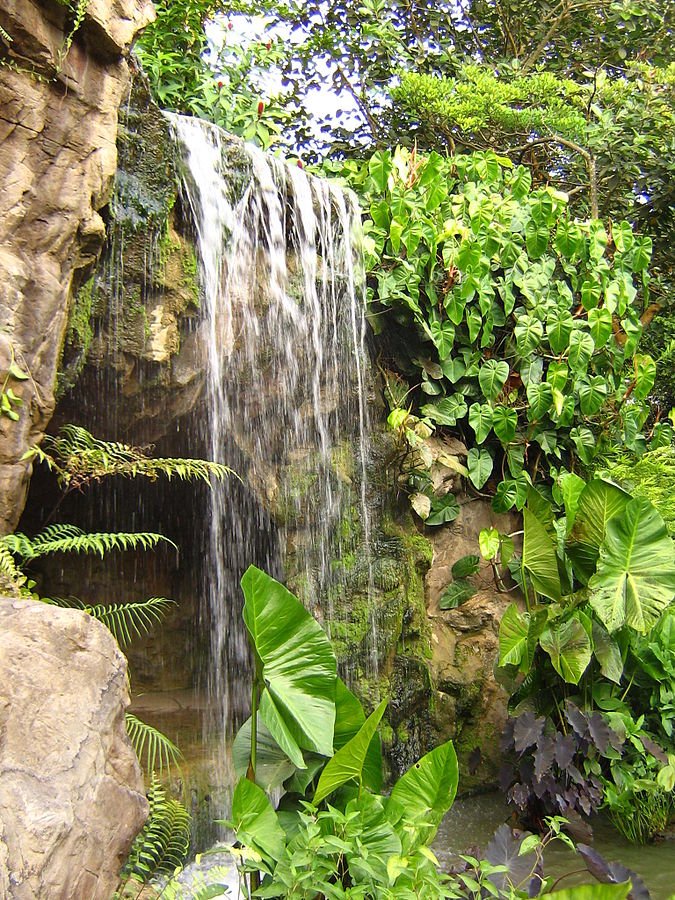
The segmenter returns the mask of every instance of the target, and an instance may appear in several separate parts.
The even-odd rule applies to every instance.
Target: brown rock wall
[[[0,385],[6,383],[22,401],[18,422],[0,414],[0,532],[13,530],[23,507],[30,466],[20,460],[26,450],[40,439],[53,412],[55,379],[71,295],[96,257],[106,232],[99,210],[107,203],[117,160],[116,139],[118,108],[128,89],[129,69],[125,58],[134,35],[155,16],[150,0],[94,0],[65,57],[63,52],[69,27],[66,7],[52,0],[40,3],[29,0],[6,0],[0,8],[0,27],[13,38],[0,61],[0,255]],[[23,381],[6,376],[12,361],[31,376]]]

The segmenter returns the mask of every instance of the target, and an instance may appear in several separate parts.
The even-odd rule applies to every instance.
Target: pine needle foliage
[[[151,772],[153,780],[155,771],[161,773],[172,765],[178,765],[182,755],[179,749],[167,736],[130,713],[125,716],[127,732],[137,757],[147,772]]]
[[[99,440],[84,428],[73,425],[62,426],[57,436],[46,436],[41,446],[32,448],[29,455],[44,463],[55,473],[60,485],[66,490],[81,489],[108,476],[143,477],[154,480],[163,475],[169,480],[174,478],[185,481],[200,480],[210,484],[212,477],[221,482],[227,476],[235,474],[230,468],[222,464],[201,459],[181,458],[151,458],[149,447],[137,447],[120,442]]]
[[[165,543],[177,549],[176,545],[168,538],[160,534],[149,532],[88,533],[74,525],[64,524],[52,525],[32,538],[22,533],[15,533],[0,538],[0,546],[3,546],[23,563],[45,555],[61,552],[90,553],[97,554],[102,558],[108,552],[115,550],[152,550],[161,543]]]
[[[110,631],[120,646],[125,647],[131,643],[135,637],[142,637],[148,634],[156,624],[160,623],[175,601],[159,597],[152,597],[142,601],[117,604],[99,604],[91,606],[76,598],[52,598],[45,601],[61,607],[80,609],[104,624]]]
[[[121,874],[122,878],[131,879],[137,882],[146,883],[154,876],[164,874],[172,874],[183,862],[189,850],[191,818],[185,807],[178,801],[169,797],[153,772],[148,797],[150,808],[149,818],[133,844],[126,864]]]

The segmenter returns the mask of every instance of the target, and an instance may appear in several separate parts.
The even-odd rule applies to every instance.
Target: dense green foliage
[[[366,164],[345,163],[344,170],[363,198],[369,217],[365,223],[371,318],[396,369],[407,377],[408,384],[399,382],[390,423],[401,428],[419,445],[421,434],[410,426],[421,419],[426,427],[458,430],[469,447],[468,476],[479,490],[492,478],[496,488],[494,509],[523,508],[529,486],[548,476],[553,466],[591,463],[596,454],[621,445],[640,453],[646,445],[642,432],[649,410],[647,399],[656,375],[653,359],[636,351],[642,328],[639,316],[648,298],[651,240],[634,235],[628,221],[615,223],[608,229],[598,220],[581,222],[570,216],[566,196],[549,188],[532,189],[530,171],[490,152],[445,159],[433,152],[428,158],[402,150],[376,152]],[[670,441],[672,428],[661,425],[655,441]],[[450,520],[449,510],[443,517],[425,516],[430,525]]]
[[[522,552],[513,557],[510,568],[523,589],[527,608],[522,612],[516,603],[509,605],[501,621],[499,666],[511,691],[511,708],[515,717],[509,720],[503,747],[515,754],[515,763],[504,785],[512,802],[534,823],[546,814],[590,814],[605,805],[618,828],[631,840],[645,842],[664,829],[675,808],[673,693],[672,651],[675,580],[675,547],[656,508],[646,499],[635,498],[608,481],[597,479],[587,482],[568,472],[554,486],[554,497],[562,506],[560,513],[539,493],[531,490],[525,510]]]
[[[266,146],[277,134],[292,153],[308,159],[369,155],[375,147],[414,146],[426,151],[463,153],[491,149],[529,167],[534,186],[550,185],[569,193],[572,214],[629,221],[654,241],[652,298],[643,321],[662,316],[649,344],[655,358],[668,353],[672,336],[669,314],[674,262],[672,247],[675,172],[674,71],[669,52],[673,37],[673,0],[574,0],[496,3],[491,0],[467,0],[461,4],[370,0],[343,0],[333,3],[263,0],[237,0],[225,8],[210,53],[210,70],[203,53],[207,45],[201,22],[223,8],[208,0],[172,2],[143,40],[145,66],[151,70],[158,97],[172,107],[201,113]],[[667,412],[675,397],[670,367],[664,359],[657,393]],[[174,51],[176,22],[184,23],[188,52]],[[240,35],[228,43],[231,22]],[[194,102],[194,81],[203,99]],[[313,100],[317,92],[327,99],[320,104]],[[265,120],[258,130],[257,115]]]
[[[365,900],[414,898],[476,900],[487,895],[508,900],[529,896],[555,897],[542,869],[542,849],[555,838],[571,843],[561,832],[562,819],[550,819],[544,839],[528,834],[513,835],[507,825],[498,830],[482,861],[466,857],[464,871],[444,876],[429,846],[458,789],[458,765],[451,741],[429,752],[401,777],[387,797],[380,794],[381,760],[377,727],[387,703],[382,702],[367,719],[359,702],[335,674],[335,658],[329,661],[330,646],[318,625],[290,592],[259,569],[250,567],[242,581],[245,597],[244,615],[256,662],[251,717],[235,740],[234,758],[241,774],[234,791],[231,821],[238,843],[234,848],[246,896],[337,900],[349,897]],[[625,897],[631,873],[624,869],[621,878],[606,878],[618,887],[607,896]],[[332,719],[332,745],[317,753],[315,748],[325,742],[327,711]],[[273,729],[286,743],[291,733],[297,738],[287,754],[272,736]],[[265,791],[282,788],[282,798],[276,811]],[[575,897],[596,896],[589,887]]]

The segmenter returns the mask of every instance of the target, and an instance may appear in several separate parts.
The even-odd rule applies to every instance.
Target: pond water
[[[488,794],[458,800],[440,827],[433,849],[442,865],[448,865],[455,861],[459,853],[473,853],[478,848],[484,848],[499,825],[510,818],[511,812],[500,794]],[[675,897],[675,840],[667,840],[644,846],[634,845],[626,841],[602,817],[594,820],[594,848],[607,859],[620,862],[640,875],[649,889],[653,900],[670,900]],[[560,843],[551,847],[545,855],[546,873],[558,876],[584,868],[582,861]],[[566,878],[558,885],[558,889],[592,880],[587,874]]]

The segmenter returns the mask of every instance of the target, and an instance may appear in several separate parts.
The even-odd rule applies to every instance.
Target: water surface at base
[[[500,794],[489,794],[458,800],[441,825],[433,848],[443,866],[455,861],[458,854],[467,852],[474,856],[478,848],[484,848],[499,825],[510,818],[511,812]],[[594,848],[607,859],[620,862],[640,875],[649,889],[653,900],[670,900],[675,894],[675,840],[668,840],[644,846],[633,845],[623,839],[606,820],[594,820]],[[583,862],[568,849],[560,845],[548,849],[546,856],[546,874],[559,876],[584,868]],[[556,887],[560,889],[576,884],[592,881],[589,875],[566,878]]]

